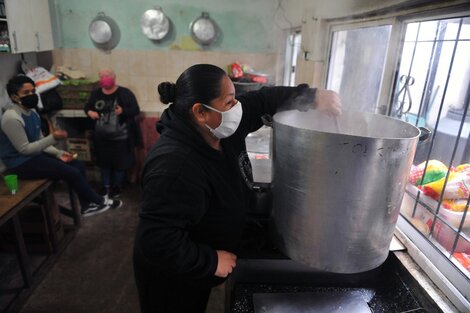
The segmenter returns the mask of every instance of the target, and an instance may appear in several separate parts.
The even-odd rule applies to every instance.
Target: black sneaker
[[[109,204],[105,202],[106,203],[102,204],[99,205],[95,203],[90,203],[86,209],[82,210],[82,214],[85,218],[86,217],[94,215],[105,212],[106,211],[110,208],[110,205]]]
[[[109,206],[109,208],[115,209],[120,208],[123,204],[123,202],[121,200],[117,199],[108,199],[104,202],[105,204],[105,205]]]
[[[120,197],[121,193],[121,188],[116,186],[114,187],[112,187],[109,192],[108,197],[114,199],[118,199]]]

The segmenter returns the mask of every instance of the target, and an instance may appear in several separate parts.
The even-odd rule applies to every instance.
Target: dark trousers
[[[56,180],[63,180],[67,182],[77,194],[83,207],[89,203],[94,203],[101,204],[103,200],[90,186],[85,176],[85,167],[81,162],[77,161],[66,163],[54,157],[44,154],[40,154],[14,168],[9,169],[7,173],[16,174],[21,179],[39,179],[46,178]]]
[[[146,266],[142,266],[140,261],[134,255],[134,268],[135,276],[139,297],[141,313],[204,313],[206,308],[211,290],[211,286],[200,282],[196,280],[189,280],[166,277],[146,268]]]
[[[124,170],[118,170],[110,168],[100,168],[103,187],[108,188],[113,187],[117,187],[122,188],[124,181],[126,173]]]

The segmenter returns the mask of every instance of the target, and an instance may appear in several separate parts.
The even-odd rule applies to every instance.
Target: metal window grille
[[[457,18],[404,23],[406,29],[402,46],[398,72],[396,76],[392,103],[389,114],[419,126],[430,128],[433,134],[428,142],[419,144],[414,161],[414,171],[416,182],[410,182],[406,189],[401,215],[428,243],[440,256],[448,259],[459,275],[453,282],[457,281],[456,287],[465,297],[469,296],[468,288],[470,281],[470,216],[469,207],[470,171],[465,164],[470,164],[470,146],[468,138],[470,131],[470,116],[467,116],[470,99],[470,17],[460,17]]]

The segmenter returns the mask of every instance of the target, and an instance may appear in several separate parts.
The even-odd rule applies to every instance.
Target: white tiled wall
[[[279,71],[276,67],[278,55],[274,53],[242,53],[174,50],[168,51],[115,50],[108,54],[96,49],[69,48],[53,50],[53,60],[56,66],[62,65],[69,66],[79,69],[92,79],[97,79],[97,72],[103,68],[111,68],[116,72],[118,84],[129,88],[135,93],[142,111],[150,113],[159,113],[166,107],[159,102],[157,91],[157,87],[160,82],[167,81],[175,82],[178,77],[185,69],[194,64],[201,63],[212,63],[226,70],[228,65],[236,61],[249,65],[257,71],[269,74],[272,82],[276,82],[276,75]]]

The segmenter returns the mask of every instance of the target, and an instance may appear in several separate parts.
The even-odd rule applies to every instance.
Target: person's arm
[[[89,97],[87,102],[84,107],[84,111],[88,116],[88,111],[92,110],[95,111],[94,104],[96,100],[96,95],[97,91],[96,90],[92,90]]]
[[[87,116],[93,120],[99,119],[99,113],[97,112],[96,111],[94,106],[96,101],[98,90],[97,88],[90,93],[90,96],[87,102],[84,107],[84,111]]]
[[[121,88],[120,93],[121,91],[120,102],[122,102],[117,104],[122,108],[122,116],[127,118],[131,118],[136,116],[140,113],[140,109],[136,98],[132,91],[126,88],[122,87],[119,88]]]
[[[318,109],[334,115],[341,113],[341,104],[339,98],[335,92],[321,89],[311,88],[306,84],[302,84],[296,87],[286,87],[282,86],[276,87],[264,87],[257,91],[248,92],[236,98],[242,103],[244,112],[242,122],[240,126],[240,131],[245,135],[258,129],[262,126],[261,116],[265,115],[273,115],[279,111],[293,109],[297,109],[303,111],[310,109]]]
[[[62,157],[61,156],[65,151],[58,149],[52,145],[47,147],[42,151],[48,154],[52,155],[58,158]],[[41,136],[41,139],[45,137]]]
[[[21,154],[26,155],[31,155],[41,153],[44,149],[57,143],[56,140],[52,134],[42,138],[34,142],[29,142],[28,138],[26,134],[24,126],[24,122],[17,116],[13,114],[7,114],[2,119],[1,126],[2,130],[8,138],[17,151]]]
[[[200,182],[195,181],[194,177],[199,175],[187,175],[189,168],[185,168],[187,163],[183,160],[176,161],[173,157],[173,160],[167,160],[160,164],[158,169],[144,175],[139,229],[137,237],[139,252],[148,262],[161,269],[167,270],[189,278],[199,278],[210,277],[216,273],[218,261],[217,252],[209,246],[196,243],[190,239],[187,230],[201,219],[205,212],[206,198],[207,192]]]
[[[314,104],[316,89],[310,88],[305,84],[294,87],[264,87],[259,90],[248,92],[236,98],[243,104],[243,117],[239,128],[245,137],[248,133],[258,130],[263,124],[261,118],[264,115],[273,115],[278,111],[296,108],[300,110],[306,110]]]

